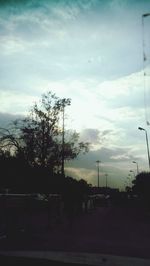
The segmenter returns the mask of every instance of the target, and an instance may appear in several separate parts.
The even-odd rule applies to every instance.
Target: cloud
[[[133,108],[139,107],[143,107],[143,101],[141,101],[142,97],[144,100],[144,83],[143,70],[138,72],[130,74],[131,75],[120,77],[122,78],[115,79],[110,81],[106,81],[101,83],[97,86],[97,91],[99,91],[99,98],[103,99],[106,103],[108,105],[113,108],[126,107],[135,107]],[[147,75],[146,79],[147,85],[150,81],[150,79]],[[149,71],[147,67],[147,72]]]
[[[38,100],[38,97],[28,95],[22,92],[19,93],[14,91],[10,92],[9,91],[3,92],[5,91],[1,91],[0,94],[0,112],[7,113],[8,113],[11,115],[25,115],[29,110],[35,102],[36,101]]]
[[[124,171],[128,171],[130,163],[133,161],[131,160],[139,160],[139,157],[132,154],[132,148],[121,148],[115,147],[112,149],[104,147],[101,147],[103,148],[96,150],[92,150],[88,152],[90,153],[83,155],[81,155],[76,159],[67,163],[66,164],[67,167],[82,168],[87,169],[87,171],[93,170],[96,169],[96,161],[99,160],[101,161],[101,167],[105,173],[109,167],[111,170],[114,166],[117,169],[121,169]]]
[[[139,50],[137,36],[134,38],[129,38],[129,30],[128,20],[123,15],[121,22],[118,24],[117,16],[112,13],[111,9],[107,9],[109,1],[104,6],[103,1],[77,1],[71,3],[64,1],[50,1],[42,1],[43,4],[37,4],[33,1],[26,3],[28,4],[18,5],[18,13],[16,7],[8,12],[9,8],[2,12],[4,14],[1,18],[1,51],[6,55],[16,55],[9,61],[7,66],[16,78],[19,69],[23,70],[24,76],[28,77],[32,74],[35,79],[35,73],[45,79],[49,77],[49,79],[56,79],[71,77],[76,78],[88,76],[103,80],[112,78],[129,73],[138,65],[137,69],[140,67],[138,62]],[[12,63],[16,60],[19,64],[19,68],[15,70]],[[136,47],[131,51],[133,40],[134,42],[136,37]],[[137,32],[133,27],[132,33]],[[122,32],[122,27],[127,30]],[[123,22],[123,26],[119,25]],[[118,36],[120,39],[118,43]],[[121,34],[122,38],[119,37]]]
[[[90,151],[88,154],[79,156],[78,159],[68,162],[66,162],[65,167],[66,174],[70,175],[78,179],[82,178],[93,185],[97,185],[97,168],[96,161],[99,160],[101,161],[100,166],[100,182],[102,186],[105,186],[106,182],[105,174],[107,173],[109,178],[109,185],[112,187],[118,187],[122,189],[124,188],[127,177],[131,169],[136,175],[136,168],[132,161],[136,161],[140,163],[139,164],[140,171],[144,170],[148,165],[146,161],[145,163],[145,159],[142,154],[135,152],[134,154],[132,147],[118,147],[110,148],[102,147],[101,149],[95,150]]]
[[[66,175],[69,175],[79,180],[82,179],[86,180],[89,183],[93,183],[93,179],[95,178],[95,174],[96,174],[95,170],[91,169],[90,170],[85,168],[81,168],[69,167],[65,167],[65,171]]]
[[[105,174],[107,173],[107,185],[111,187],[122,189],[126,188],[125,187],[126,175],[126,173],[118,168],[112,167],[107,167],[107,169],[100,169],[99,176],[99,180],[100,186],[106,186],[106,178]],[[93,186],[97,186],[98,180],[97,181],[98,176],[96,166],[95,169],[89,169],[91,170],[84,168],[66,167],[65,170],[66,175],[69,175],[79,180],[79,179],[83,179],[87,181],[89,183],[87,184],[92,184]]]
[[[81,131],[80,137],[81,141],[89,142],[93,144],[98,144],[100,143],[100,139],[99,134],[100,133],[98,129],[85,129]]]
[[[11,84],[12,88],[11,92],[9,88],[4,86],[5,92],[1,86],[0,100],[1,99],[0,111],[10,113],[26,113],[36,100],[38,102],[40,95],[50,89],[60,97],[70,97],[72,100],[71,106],[65,109],[67,118],[65,121],[66,128],[70,128],[75,129],[81,133],[81,138],[86,141],[92,142],[96,149],[100,146],[105,145],[109,147],[116,145],[128,145],[135,146],[141,142],[141,138],[137,129],[139,126],[143,126],[145,119],[144,101],[143,97],[144,91],[141,90],[141,82],[142,74],[138,72],[126,77],[117,79],[112,81],[107,81],[107,86],[103,87],[103,81],[101,84],[99,81],[87,78],[88,79],[80,79],[76,80],[68,78],[56,81],[51,81],[43,79],[39,77],[32,81],[33,83],[28,86],[28,90],[26,89],[26,78],[21,85],[24,89],[15,89],[14,83]],[[139,102],[135,109],[135,104],[138,98]]]
[[[0,126],[1,128],[5,128],[9,127],[9,126],[12,122],[13,121],[17,119],[21,119],[24,117],[20,115],[15,115],[8,113],[1,113],[0,111]]]
[[[108,143],[108,138],[109,140],[114,136],[115,132],[112,130],[101,130],[89,128],[86,128],[84,129],[80,132],[80,140],[84,142],[88,142],[90,143],[90,147],[92,150],[95,149],[97,150],[100,147],[104,145],[106,144],[104,143]]]

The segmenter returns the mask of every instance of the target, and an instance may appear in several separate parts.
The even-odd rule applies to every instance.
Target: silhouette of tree
[[[25,187],[25,182],[27,182],[28,172],[29,174],[29,167],[27,163],[23,160],[21,158],[17,158],[9,153],[7,152],[0,151],[0,164],[1,170],[0,187],[2,191],[6,189],[10,189],[9,190],[14,192],[19,190],[21,192]]]
[[[17,166],[19,176],[19,169],[24,169],[24,173],[20,174],[24,180],[26,175],[31,176],[34,184],[38,184],[41,176],[45,175],[43,182],[48,185],[47,176],[53,175],[60,172],[61,168],[62,160],[62,151],[63,153],[64,160],[69,160],[73,159],[77,157],[79,153],[83,152],[83,153],[87,152],[89,147],[88,143],[79,142],[79,135],[74,131],[65,131],[65,136],[63,150],[62,147],[62,136],[63,132],[62,123],[62,112],[64,108],[71,104],[71,100],[68,98],[59,98],[54,94],[48,92],[47,94],[43,94],[40,102],[34,104],[29,113],[27,117],[14,121],[9,129],[5,129],[1,128],[0,133],[0,149],[6,154],[6,152],[9,153],[9,160],[18,160],[19,164]],[[27,190],[27,186],[28,182],[24,182],[24,186]],[[36,185],[37,189],[41,185]],[[43,190],[47,189],[44,185]],[[61,176],[58,174],[59,178]],[[30,187],[31,190],[31,184]]]
[[[72,225],[74,218],[82,212],[82,204],[86,197],[87,199],[89,192],[89,187],[88,183],[84,180],[83,179],[79,180],[77,180],[71,177],[67,177],[63,185],[62,194],[64,203],[64,207],[65,213],[68,219],[70,225]]]
[[[133,190],[132,189],[130,186],[126,186],[125,189],[126,192],[129,193]]]
[[[135,194],[136,193],[143,202],[145,204],[148,206],[150,206],[150,172],[143,172],[139,173],[136,177],[136,179],[131,182],[133,183],[132,190]]]

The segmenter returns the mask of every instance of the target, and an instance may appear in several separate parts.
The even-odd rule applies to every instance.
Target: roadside
[[[64,252],[87,253],[106,254],[119,256],[136,257],[150,259],[150,217],[145,215],[139,209],[126,207],[110,207],[100,207],[83,215],[81,215],[74,220],[72,224],[69,224],[67,220],[43,231],[44,230],[27,233],[22,233],[19,235],[13,235],[8,238],[2,239],[0,241],[0,251],[37,251]],[[38,219],[35,223],[39,222]]]

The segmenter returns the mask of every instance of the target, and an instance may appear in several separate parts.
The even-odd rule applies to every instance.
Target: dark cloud
[[[0,112],[0,127],[7,128],[11,123],[13,121],[17,119],[23,118],[23,116],[19,115],[13,115],[9,113],[4,113]]]
[[[87,180],[89,182],[94,185],[97,185],[97,168],[96,161],[99,160],[101,161],[100,166],[100,182],[102,186],[105,186],[106,182],[105,173],[109,174],[108,175],[108,180],[109,186],[114,187],[118,187],[122,189],[124,189],[126,179],[129,173],[130,168],[131,169],[135,169],[136,174],[136,170],[133,165],[132,161],[140,161],[141,165],[143,160],[137,156],[133,156],[132,154],[132,150],[129,148],[123,148],[125,147],[118,148],[118,147],[110,149],[111,148],[102,147],[101,149],[94,151],[90,151],[88,154],[84,155],[80,155],[77,160],[76,158],[75,160],[68,163],[66,163],[66,173],[69,169],[71,175],[76,178],[83,178]]]
[[[103,130],[103,131],[96,129],[88,128],[81,130],[80,137],[81,141],[88,142],[92,145],[102,144],[105,139],[113,133],[113,131],[111,130]]]
[[[103,165],[112,163],[112,166],[116,164],[114,163],[120,163],[121,166],[121,163],[128,163],[138,159],[140,159],[132,155],[132,150],[131,150],[128,148],[118,148],[118,147],[110,149],[111,148],[107,148],[103,147],[102,148],[97,150],[91,151],[88,153],[84,155],[80,155],[78,158],[73,161],[69,162],[68,165],[70,165],[74,167],[77,167],[89,169],[94,169],[95,167],[95,163],[98,159],[99,160],[101,161]]]
[[[82,130],[81,134],[80,135],[80,139],[83,141],[89,142],[93,144],[99,144],[100,140],[100,135],[99,137],[100,131],[98,129],[94,129],[88,128],[90,129],[86,129]]]

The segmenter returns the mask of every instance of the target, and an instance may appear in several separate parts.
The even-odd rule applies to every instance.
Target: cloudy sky
[[[83,178],[93,185],[97,185],[97,175],[96,160],[101,160],[100,169],[100,185],[105,185],[105,174],[108,173],[108,185],[121,188],[130,183],[128,176],[129,172],[132,180],[133,174],[132,169],[136,174],[136,164],[132,163],[133,160],[137,162],[140,170],[148,170],[148,165],[145,132],[138,130],[139,126],[144,127],[149,135],[150,128],[145,121],[150,121],[150,112],[149,108],[150,92],[149,64],[150,56],[150,16],[143,17],[143,28],[142,24],[142,15],[150,12],[150,1],[126,0],[43,0],[1,1],[0,6],[0,126],[6,126],[8,122],[17,116],[26,114],[35,101],[39,99],[42,94],[50,90],[60,97],[68,97],[72,99],[72,104],[67,110],[66,128],[75,129],[79,132],[82,140],[91,142],[91,151],[86,155],[79,158],[66,166],[66,173],[78,178]],[[143,61],[143,50],[145,59]]]

